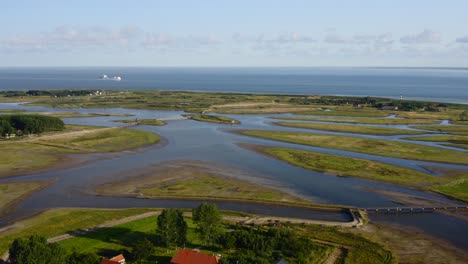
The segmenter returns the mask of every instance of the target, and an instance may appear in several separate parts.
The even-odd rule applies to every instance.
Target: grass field
[[[143,175],[136,176],[121,182],[113,182],[100,186],[95,190],[99,193],[105,195],[121,195],[153,198],[162,197],[208,199],[219,199],[274,202],[291,203],[299,203],[308,204],[309,202],[305,200],[275,189],[263,186],[261,183],[253,183],[249,181],[236,178],[231,176],[240,173],[212,164],[193,161],[191,162],[173,162],[155,166],[145,171]]]
[[[264,130],[237,130],[236,132],[244,135],[257,137],[287,142],[342,150],[357,152],[407,159],[440,162],[459,164],[468,164],[468,153],[457,151],[415,144],[385,140],[344,136],[308,133]]]
[[[213,115],[197,114],[192,114],[188,115],[184,115],[190,119],[203,122],[217,123],[226,124],[239,124],[241,123],[237,120],[222,116]]]
[[[393,113],[392,111],[385,111],[379,110],[375,108],[364,108],[360,109],[349,106],[341,106],[333,108],[326,107],[326,111],[322,109],[323,110],[315,110],[302,112],[299,114],[303,115],[326,116],[338,116],[359,117],[384,117],[389,115]]]
[[[439,135],[435,136],[429,136],[409,137],[408,137],[404,139],[419,141],[440,142],[447,143],[443,145],[446,145],[461,148],[468,148],[468,135]]]
[[[424,124],[433,124],[440,123],[440,120],[424,119],[410,119],[388,118],[384,118],[350,117],[318,117],[296,116],[276,116],[278,117],[273,117],[274,119],[287,120],[317,121],[326,122],[340,123],[363,124],[368,124],[391,125],[401,125]]]
[[[49,238],[80,229],[91,228],[104,223],[155,210],[145,209],[122,209],[116,210],[94,209],[58,209],[47,211],[29,219],[17,223],[16,227],[0,233],[0,254],[4,253],[15,238],[26,237],[35,234],[41,235]],[[126,223],[100,229],[83,235],[58,242],[67,252],[76,251],[81,253],[92,252],[104,257],[114,256],[120,249],[129,249],[137,241],[144,238],[154,241],[156,228],[156,216],[150,216]],[[347,253],[344,257],[347,263],[361,263],[365,260],[369,263],[393,263],[394,256],[382,246],[358,235],[348,233],[345,229],[332,228],[315,225],[302,225],[284,224],[289,228],[306,237],[339,244],[349,248]],[[314,258],[311,263],[322,263],[331,252],[334,247],[314,241],[314,249],[310,256]],[[185,217],[188,224],[188,241],[187,248],[201,248],[203,252],[212,253],[209,249],[201,244],[195,232],[195,228],[191,218]],[[167,263],[177,250],[157,247],[154,254],[150,259],[150,263]],[[236,253],[232,251],[216,251],[224,256]]]
[[[287,148],[271,148],[265,147],[258,149],[263,153],[300,167],[339,176],[346,176],[362,178],[402,185],[414,187],[424,188],[430,185],[440,184],[446,182],[442,177],[432,176],[418,171],[374,161],[346,157]]]
[[[166,125],[166,122],[156,119],[129,119],[125,120],[116,120],[113,122],[119,122],[129,124],[136,123],[134,124],[144,125],[161,126]]]
[[[73,132],[62,137],[59,132],[51,135],[47,135],[43,138],[39,137],[32,140],[8,140],[0,142],[2,150],[0,153],[0,177],[10,176],[33,172],[43,168],[60,164],[65,164],[71,161],[63,154],[102,152],[109,152],[118,151],[135,148],[158,142],[160,138],[154,133],[143,131],[117,128],[113,129],[99,129],[94,132],[90,132],[85,134],[79,134],[87,131],[85,127],[75,126],[70,129],[77,129],[76,134]]]
[[[25,182],[8,182],[0,183],[0,216],[8,211],[9,208],[15,204],[35,191],[48,185],[51,182],[45,181],[27,181]]]
[[[390,128],[367,126],[346,125],[330,124],[308,123],[294,122],[276,122],[273,124],[288,127],[301,128],[318,130],[338,132],[355,133],[360,134],[383,135],[403,135],[407,134],[412,135],[421,134],[425,132],[415,130],[403,129]]]
[[[63,149],[69,151],[82,153],[99,152],[113,152],[136,148],[142,146],[155,143],[159,141],[159,137],[153,133],[145,131],[119,128],[115,128],[111,129],[101,130],[92,133],[77,136],[54,138],[51,140],[46,139],[42,140],[40,139],[34,144],[38,144]]]
[[[440,126],[415,126],[415,128],[427,130],[434,131],[442,133],[447,133],[459,135],[468,135],[468,126],[462,126],[446,125]]]
[[[97,226],[106,222],[120,219],[131,216],[155,210],[145,209],[118,209],[114,210],[96,209],[53,209],[55,210],[50,210],[28,219],[20,221],[16,224],[16,228],[4,231],[0,233],[0,255],[7,251],[8,248],[15,238],[26,237],[35,234],[43,236],[48,238],[64,234],[68,232]]]

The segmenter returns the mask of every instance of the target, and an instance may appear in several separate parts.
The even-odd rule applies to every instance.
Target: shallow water
[[[241,121],[241,125],[226,125],[184,120],[168,121],[168,125],[159,127],[153,126],[139,126],[135,128],[154,132],[165,138],[165,143],[130,151],[114,154],[91,154],[86,156],[94,160],[78,167],[4,179],[0,181],[42,179],[58,179],[53,185],[34,194],[19,205],[13,213],[3,218],[3,222],[23,217],[47,208],[58,207],[110,207],[114,208],[133,207],[194,207],[198,201],[145,200],[135,198],[94,196],[90,190],[100,184],[132,176],[134,172],[155,164],[177,160],[198,160],[222,165],[244,171],[253,177],[257,177],[259,182],[266,180],[277,183],[274,187],[290,191],[318,203],[347,205],[361,207],[383,207],[396,205],[392,199],[370,190],[377,189],[396,191],[442,201],[455,202],[442,196],[401,187],[355,178],[337,177],[303,169],[256,153],[238,146],[239,142],[265,145],[290,147],[327,153],[374,160],[429,172],[420,166],[435,166],[468,170],[468,166],[434,163],[393,158],[279,142],[243,136],[228,132],[231,129],[264,129],[310,131],[298,129],[272,126],[270,115],[228,115]],[[55,111],[87,113],[102,113],[135,114],[131,117],[111,117],[71,118],[65,119],[65,123],[87,125],[114,126],[120,124],[111,121],[116,119],[151,118],[172,118],[180,116],[181,112],[119,109],[57,109],[45,107],[32,107],[15,104],[0,104],[0,109],[23,109],[50,112]],[[315,218],[326,220],[344,220],[347,216],[340,213],[321,213],[288,208],[220,202],[220,208],[268,214],[273,213],[279,216],[297,216]],[[453,217],[443,215],[433,216],[426,214],[410,221],[392,217],[388,220],[408,225],[421,222],[420,228],[439,237],[439,233],[433,232],[430,226],[435,226],[439,229],[452,229],[444,224],[452,221]],[[468,236],[467,224],[462,221],[460,231],[456,236],[448,232],[444,238],[461,247],[468,249],[468,242],[460,241],[459,235]],[[377,136],[393,140],[401,140],[393,136]],[[428,226],[425,219],[429,219],[432,224]]]

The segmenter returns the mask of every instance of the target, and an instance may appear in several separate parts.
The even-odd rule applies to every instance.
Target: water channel
[[[95,186],[135,175],[131,172],[169,161],[182,160],[194,160],[212,163],[243,171],[260,184],[266,184],[304,197],[316,203],[343,205],[361,207],[383,207],[398,206],[392,199],[372,190],[388,190],[413,195],[444,202],[460,203],[439,195],[382,183],[355,178],[333,176],[300,168],[259,154],[241,147],[237,143],[248,143],[272,146],[288,147],[373,160],[410,168],[430,173],[424,166],[429,166],[458,169],[468,171],[468,166],[409,160],[279,142],[243,136],[231,132],[232,129],[263,129],[312,132],[359,136],[355,134],[337,133],[282,127],[273,125],[272,115],[227,115],[240,121],[241,125],[226,125],[200,122],[189,120],[170,120],[179,118],[182,112],[141,110],[115,108],[109,109],[60,109],[36,106],[27,106],[16,103],[0,103],[0,109],[21,109],[37,112],[66,112],[89,113],[130,114],[134,116],[126,117],[109,116],[82,118],[67,118],[63,120],[69,124],[108,126],[115,126],[121,124],[111,121],[119,119],[152,118],[169,119],[167,126],[139,126],[135,128],[157,133],[164,139],[161,143],[139,149],[117,153],[107,153],[80,155],[75,157],[85,158],[89,161],[75,167],[2,179],[0,181],[21,181],[43,179],[56,179],[56,182],[47,188],[35,193],[17,206],[13,212],[0,219],[0,225],[28,216],[48,208],[63,207],[91,207],[114,208],[139,207],[175,207],[192,208],[201,201],[165,200],[153,200],[124,197],[107,197],[94,195],[92,191]],[[451,216],[433,213],[425,213],[412,216],[380,215],[371,220],[382,222],[391,222],[418,229],[449,242],[463,249],[468,249],[468,241],[463,237],[468,237],[468,223]],[[349,221],[349,215],[341,212],[335,213],[276,206],[227,202],[217,202],[220,208],[269,215],[300,217],[322,220]],[[403,136],[366,136],[367,137],[404,141]],[[421,142],[421,144],[441,146],[437,143]],[[406,126],[384,126],[401,128]]]

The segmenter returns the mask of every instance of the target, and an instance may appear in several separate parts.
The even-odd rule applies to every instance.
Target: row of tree
[[[59,131],[64,129],[64,123],[60,118],[48,116],[40,115],[27,115],[19,114],[17,115],[0,115],[0,135],[4,136],[8,134],[16,134],[20,135],[25,134],[37,134],[50,131]]]

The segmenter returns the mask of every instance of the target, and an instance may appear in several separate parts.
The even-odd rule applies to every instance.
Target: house
[[[101,264],[125,264],[125,257],[121,254],[110,259],[104,258],[101,262]]]
[[[182,249],[177,252],[171,260],[171,264],[215,264],[219,263],[220,255],[215,256],[209,254],[203,253],[196,249],[192,250],[188,249]]]
[[[398,110],[398,107],[396,106],[392,106],[387,105],[383,106],[379,109],[384,110]]]

